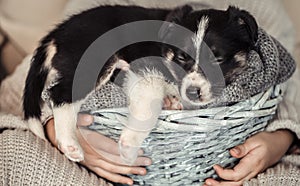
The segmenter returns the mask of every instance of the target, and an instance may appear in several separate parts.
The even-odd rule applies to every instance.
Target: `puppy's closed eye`
[[[175,57],[177,61],[181,63],[185,63],[188,59],[188,55],[186,53],[180,52],[181,53],[177,53]]]
[[[210,63],[214,65],[218,65],[222,64],[225,60],[223,56],[217,51],[215,50],[217,49],[213,48],[209,55],[209,59]]]
[[[223,63],[224,61],[224,60],[223,56],[213,56],[211,60],[210,60],[213,65],[219,65]]]

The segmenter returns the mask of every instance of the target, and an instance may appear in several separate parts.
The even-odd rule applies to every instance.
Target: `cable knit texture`
[[[299,177],[300,173],[300,169],[297,167],[293,165],[289,164],[279,164],[272,168],[269,169],[263,173],[259,174],[258,176],[250,181],[247,181],[242,185],[247,186],[298,186],[300,185],[300,181]]]
[[[0,128],[5,128],[9,125],[15,129],[2,131],[0,138],[0,176],[2,181],[2,185],[10,186],[21,185],[40,186],[45,185],[49,186],[54,185],[56,186],[61,185],[99,185],[97,186],[106,185],[111,185],[104,180],[89,172],[85,169],[70,161],[48,142],[42,140],[35,136],[34,134],[27,130],[21,130],[27,128],[22,126],[26,126],[19,118],[11,116],[5,117],[0,116]],[[16,128],[16,124],[20,126]],[[8,123],[8,118],[11,120]]]

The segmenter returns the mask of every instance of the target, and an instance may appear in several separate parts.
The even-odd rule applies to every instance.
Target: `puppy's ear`
[[[162,26],[159,32],[159,38],[164,38],[168,32],[172,31],[172,29],[174,26],[174,24],[180,24],[180,23],[184,17],[190,13],[193,9],[192,7],[188,5],[186,5],[178,7],[171,11],[170,12],[166,17],[165,20],[166,21]]]
[[[165,20],[169,22],[179,23],[182,19],[184,17],[192,11],[193,9],[192,7],[188,5],[183,5],[185,6],[181,6],[176,8],[170,12],[167,16]]]
[[[239,8],[233,6],[229,6],[229,7],[227,10],[229,17],[230,20],[236,22],[240,25],[242,26],[244,25],[247,30],[248,33],[252,44],[255,44],[258,38],[258,27],[257,23],[255,19],[249,12],[244,10],[240,10]]]

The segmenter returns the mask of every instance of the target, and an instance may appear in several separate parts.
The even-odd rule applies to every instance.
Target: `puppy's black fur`
[[[225,11],[221,10],[209,9],[198,11],[193,11],[187,16],[182,17],[182,19],[175,19],[173,22],[190,30],[195,33],[197,32],[198,28],[196,23],[204,16],[209,17],[208,26],[205,33],[204,40],[204,44],[201,49],[202,59],[203,62],[207,61],[212,64],[220,65],[222,71],[225,78],[226,84],[230,83],[236,74],[240,73],[246,65],[245,61],[240,61],[233,58],[237,54],[246,57],[250,50],[256,50],[255,45],[258,35],[258,26],[254,17],[249,14],[249,12],[231,6]],[[195,63],[195,56],[190,56],[182,50],[172,46],[167,46],[162,50],[166,50],[162,53],[165,54],[171,49],[174,54],[173,62],[182,67],[188,74],[192,69],[192,67]],[[195,48],[190,38],[182,38],[187,51],[191,51],[195,55]],[[173,35],[172,28],[169,29],[164,37],[168,40],[174,40],[177,35]],[[184,77],[179,77],[178,80],[179,81]]]
[[[57,70],[61,78],[59,80],[59,84],[51,88],[51,98],[55,106],[65,103],[70,103],[77,100],[72,100],[72,83],[75,71],[80,59],[87,48],[100,36],[110,30],[124,24],[136,21],[145,20],[166,20],[169,13],[184,16],[192,10],[191,7],[187,6],[180,7],[174,10],[160,9],[149,9],[133,6],[126,7],[122,6],[104,6],[92,9],[76,15],[59,25],[42,40],[40,45],[35,52],[29,73],[27,77],[24,95],[24,104],[25,118],[35,117],[38,118],[41,116],[41,111],[40,106],[42,102],[41,96],[49,70],[48,68],[44,68],[44,63],[47,57],[47,48],[52,41],[57,48],[57,52],[52,59],[52,67]],[[129,61],[146,56],[160,56],[161,51],[157,43],[149,42],[147,44],[143,43],[138,43],[118,52],[120,56],[122,56],[124,60]],[[105,73],[105,69],[101,72],[100,76]]]
[[[32,123],[39,124],[35,119],[39,120],[41,116],[41,108],[44,104],[41,97],[42,93],[49,81],[49,76],[58,74],[55,85],[51,87],[49,91],[54,113],[54,119],[58,118],[54,125],[63,125],[68,122],[67,127],[58,129],[57,140],[61,143],[62,151],[72,160],[81,162],[83,154],[74,134],[76,127],[76,113],[70,111],[79,110],[78,106],[81,102],[75,102],[84,98],[94,87],[76,98],[72,97],[72,89],[75,72],[81,57],[89,46],[98,38],[110,30],[127,23],[146,20],[161,20],[161,30],[156,34],[165,42],[160,43],[151,41],[132,44],[118,51],[109,59],[104,67],[100,72],[97,83],[101,84],[103,77],[107,76],[113,80],[115,76],[108,75],[110,71],[117,72],[113,65],[121,59],[129,63],[140,58],[150,56],[157,56],[162,57],[161,66],[157,70],[161,71],[163,67],[171,74],[178,86],[167,93],[181,96],[182,105],[202,106],[213,101],[212,83],[206,76],[204,66],[219,66],[226,85],[232,82],[235,76],[241,73],[246,66],[246,57],[250,50],[254,49],[257,38],[257,25],[254,18],[247,12],[231,6],[225,11],[212,9],[195,11],[189,6],[184,6],[173,9],[149,9],[133,6],[126,7],[122,6],[103,6],[88,10],[72,17],[61,24],[43,38],[33,57],[31,67],[26,80],[23,105],[26,119],[34,119]],[[150,98],[145,98],[150,101],[159,95],[162,102],[167,91],[157,88],[151,92]],[[192,35],[186,34],[180,35],[174,26],[179,25],[191,31]],[[149,113],[152,111],[143,111],[144,104],[137,102],[136,107],[132,106],[138,112]],[[136,139],[143,140],[146,136],[135,134]],[[174,43],[169,41],[177,41],[179,48],[166,43]],[[138,92],[140,99],[144,99],[144,91]],[[157,117],[150,121],[151,125],[156,122]],[[166,88],[173,85],[163,82]],[[62,130],[71,130],[67,135]],[[68,147],[73,147],[74,151],[68,151]],[[72,115],[69,120],[64,114]],[[37,134],[43,129],[35,129]],[[146,61],[151,65],[155,61]],[[173,24],[166,24],[162,21],[166,21]],[[180,95],[176,91],[172,91],[178,88]],[[133,73],[132,79],[136,78]],[[159,87],[161,82],[157,81]],[[72,110],[69,105],[74,106]],[[128,135],[132,135],[129,131]]]
[[[59,25],[42,40],[40,45],[36,52],[26,81],[26,85],[24,95],[24,102],[25,118],[41,116],[40,106],[42,102],[41,95],[49,70],[43,66],[47,56],[47,47],[52,41],[57,48],[57,52],[52,60],[52,67],[56,69],[60,75],[59,83],[51,89],[51,95],[54,105],[73,102],[71,96],[73,76],[79,61],[84,52],[93,41],[106,32],[118,26],[135,21],[146,20],[159,20],[172,22],[185,27],[195,33],[197,32],[197,25],[202,16],[209,16],[209,23],[205,34],[204,41],[211,52],[209,55],[205,55],[207,48],[202,47],[204,60],[220,66],[225,78],[226,84],[230,83],[236,74],[240,73],[245,66],[245,62],[237,60],[233,57],[237,54],[244,56],[254,47],[257,39],[257,25],[255,19],[247,12],[234,7],[230,7],[225,11],[212,9],[197,11],[193,11],[190,6],[179,7],[173,10],[163,9],[149,9],[133,6],[128,7],[118,6],[105,6],[92,9],[76,15]],[[147,56],[165,56],[171,49],[174,54],[173,61],[188,73],[195,62],[194,56],[190,56],[178,48],[168,45],[161,46],[161,44],[151,42],[134,44],[118,52],[118,53],[124,60],[129,62],[135,59]],[[182,42],[187,49],[195,53],[195,49],[190,38],[183,38]],[[172,40],[172,37],[179,37],[173,34],[170,27],[163,32],[162,36],[166,40]],[[105,71],[105,67],[101,72],[100,77]],[[176,80],[179,81],[184,77],[180,77]]]

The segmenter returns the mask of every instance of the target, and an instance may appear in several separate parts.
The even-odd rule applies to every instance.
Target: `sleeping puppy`
[[[225,86],[231,83],[234,78],[243,71],[246,66],[246,58],[249,51],[255,49],[255,45],[258,35],[258,27],[254,18],[246,11],[230,6],[226,11],[209,9],[207,10],[194,11],[181,19],[174,22],[188,29],[195,33],[193,38],[186,37],[182,37],[183,47],[179,49],[172,46],[163,47],[163,53],[166,59],[165,63],[172,73],[178,83],[182,100],[189,105],[202,105],[211,101],[211,97],[216,97],[220,92],[217,86]],[[178,36],[172,32],[172,26],[165,31],[165,40],[170,41],[175,40]],[[216,77],[218,68],[220,69],[223,79],[223,84],[219,82],[221,79]],[[186,51],[185,53],[182,49]]]
[[[171,10],[163,9],[149,9],[139,7],[105,6],[89,10],[74,16],[64,22],[44,37],[36,51],[26,81],[23,104],[25,116],[32,131],[39,136],[44,137],[40,120],[42,113],[42,108],[45,104],[41,97],[43,91],[49,87],[50,104],[53,110],[57,141],[62,152],[70,159],[74,161],[83,161],[83,153],[75,135],[77,114],[83,101],[91,91],[99,88],[106,83],[113,80],[117,71],[127,71],[125,85],[130,102],[129,107],[130,113],[127,126],[136,125],[143,120],[145,125],[154,126],[163,104],[164,98],[168,97],[173,105],[178,105],[178,101],[188,108],[191,105],[205,105],[213,101],[214,94],[211,82],[201,66],[201,63],[211,63],[219,66],[224,75],[226,84],[230,83],[232,77],[241,72],[246,65],[245,61],[247,53],[253,48],[257,36],[257,26],[253,17],[247,12],[231,7],[224,11],[210,9],[210,10],[193,11],[191,7],[185,6]],[[162,43],[149,42],[133,44],[118,51],[106,62],[100,72],[96,85],[92,87],[82,95],[77,97],[72,97],[72,88],[74,76],[81,57],[92,42],[110,30],[124,24],[141,20],[155,20],[166,21],[171,24],[162,23],[158,35],[166,42]],[[165,65],[172,76],[174,83],[169,83],[163,73],[157,68],[146,70],[141,74],[131,70],[130,62],[146,56],[158,56],[162,57],[161,63]],[[121,154],[131,162],[135,159],[126,152],[134,154],[135,149],[130,148],[139,146],[150,131],[140,132],[125,129],[122,133],[120,141]],[[189,29],[194,34],[178,36],[175,28],[177,24]],[[179,41],[179,48],[166,44],[174,40]],[[151,104],[156,101],[160,104],[155,104],[154,113],[152,107],[144,107],[144,105]],[[179,109],[183,106],[171,106],[171,108]],[[151,113],[150,120],[144,117]],[[144,99],[145,93],[149,99]],[[153,63],[149,59],[147,63]],[[57,82],[51,86],[51,82]]]
[[[93,90],[97,89],[110,80],[116,71],[121,70],[128,69],[128,62],[146,56],[161,56],[161,50],[159,44],[152,42],[141,42],[134,44],[115,52],[107,61],[101,61],[101,59],[96,59],[100,63],[105,64],[102,68],[96,69],[97,74],[100,72],[97,83],[74,97],[72,89],[77,68],[80,64],[81,58],[89,47],[95,41],[106,33],[122,25],[138,21],[153,20],[165,21],[172,17],[183,17],[193,9],[188,6],[179,7],[174,9],[148,9],[140,7],[131,6],[127,7],[123,6],[103,6],[94,8],[73,16],[59,25],[41,40],[40,45],[36,50],[34,54],[29,72],[27,76],[23,99],[24,115],[29,124],[29,128],[40,137],[44,138],[43,129],[39,122],[42,115],[42,109],[45,104],[41,96],[44,90],[47,89],[50,103],[53,113],[56,131],[56,138],[60,149],[70,160],[79,161],[83,159],[83,154],[80,146],[77,141],[75,134],[77,113],[86,96]],[[104,47],[109,46],[110,42],[119,41],[122,46],[123,33],[117,33],[112,40],[104,43]],[[99,54],[107,48],[98,48]],[[88,71],[84,74],[93,74]],[[88,64],[89,60],[84,63]]]
[[[122,157],[128,164],[132,164],[136,160],[138,147],[142,145],[143,140],[148,136],[155,124],[163,107],[170,109],[189,109],[202,108],[206,106],[214,100],[229,83],[247,67],[246,59],[250,50],[255,50],[255,44],[258,38],[258,27],[254,17],[250,15],[247,11],[241,10],[235,7],[229,7],[226,11],[210,9],[197,11],[192,11],[185,16],[180,18],[176,17],[171,18],[172,24],[163,25],[160,33],[165,43],[181,42],[174,44],[181,48],[163,44],[162,47],[163,62],[173,76],[175,84],[160,79],[168,79],[154,72],[149,71],[146,75],[137,77],[136,74],[129,73],[129,79],[138,79],[139,83],[126,83],[133,92],[127,92],[130,98],[138,100],[138,104],[130,100],[131,106],[128,127],[123,129],[119,143]],[[174,28],[176,24],[182,26],[193,32],[193,34],[188,36]],[[164,103],[158,101],[156,100],[164,100]],[[144,99],[148,99],[145,101],[140,101]]]

